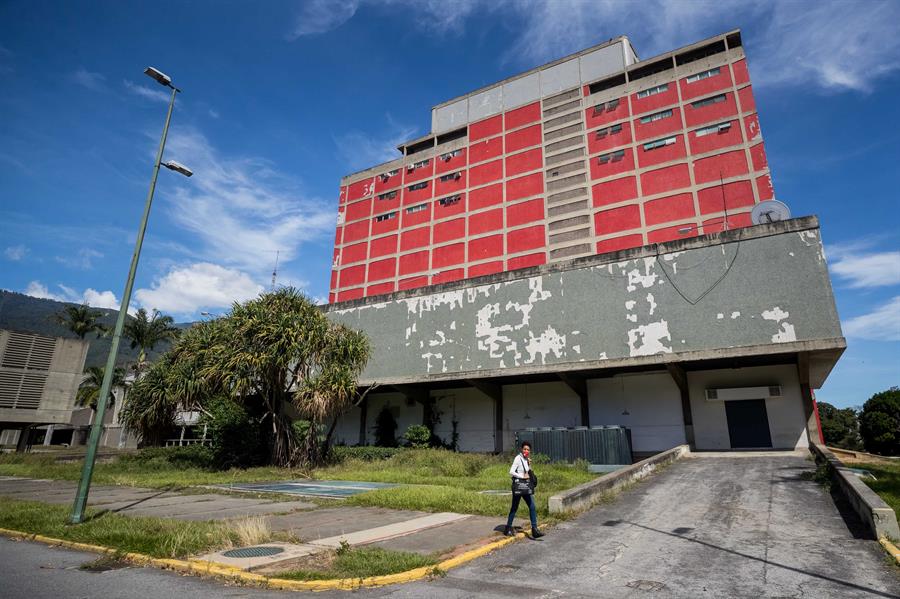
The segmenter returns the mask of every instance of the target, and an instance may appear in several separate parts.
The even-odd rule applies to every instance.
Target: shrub
[[[403,436],[404,439],[411,448],[425,448],[429,446],[431,435],[431,431],[425,425],[410,425],[407,429]]]
[[[818,407],[825,444],[829,446],[853,450],[861,449],[859,434],[859,424],[856,412],[853,408],[840,409],[826,402],[819,402]]]
[[[332,463],[338,464],[346,461],[350,459],[355,459],[368,462],[386,460],[391,458],[405,449],[390,447],[364,446],[351,447],[342,446],[332,446],[330,456]]]
[[[127,466],[133,465],[142,469],[168,469],[172,467],[181,468],[190,468],[209,469],[215,467],[215,462],[211,448],[200,445],[192,445],[180,447],[151,447],[142,449],[134,454],[126,454],[119,457],[119,463]]]
[[[900,388],[894,387],[887,390],[874,394],[864,405],[860,415],[860,431],[866,451],[877,454],[891,456],[900,455]]]
[[[228,397],[216,397],[206,403],[204,407],[206,411],[201,419],[201,423],[207,425],[207,435],[211,442],[211,450],[214,463],[220,468],[241,467],[257,465],[263,461],[264,453],[262,445],[258,421],[250,416],[244,407]]]

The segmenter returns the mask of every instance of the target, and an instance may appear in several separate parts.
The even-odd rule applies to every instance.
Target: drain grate
[[[253,558],[271,556],[281,553],[285,550],[281,547],[269,546],[258,546],[254,547],[250,547],[235,549],[223,552],[223,556],[230,558]]]

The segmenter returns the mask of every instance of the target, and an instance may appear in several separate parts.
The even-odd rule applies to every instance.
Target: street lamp
[[[144,73],[172,91],[162,136],[153,168],[153,172],[142,218],[139,229],[127,279],[114,330],[97,404],[95,421],[92,426],[80,482],[70,518],[70,523],[77,524],[83,521],[96,454],[103,425],[103,419],[110,390],[118,349],[131,296],[135,276],[156,184],[176,96],[181,90],[173,86],[171,78],[153,67],[147,67]],[[188,177],[193,174],[190,169],[174,161],[169,161],[163,165]]]

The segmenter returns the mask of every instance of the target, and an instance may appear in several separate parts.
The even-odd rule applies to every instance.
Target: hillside
[[[10,291],[0,290],[0,328],[31,332],[47,336],[75,338],[75,335],[56,322],[55,317],[68,303],[36,298]],[[90,335],[84,339],[90,342],[85,367],[105,365],[111,341],[110,337],[102,337],[98,339],[95,335]],[[121,365],[137,361],[139,350],[130,348],[130,341],[124,337],[120,343],[117,363]],[[112,329],[118,314],[117,310],[96,308],[104,314],[100,321]],[[153,360],[168,348],[168,343],[162,343],[148,354],[148,359]],[[187,328],[191,323],[182,323],[175,326]]]

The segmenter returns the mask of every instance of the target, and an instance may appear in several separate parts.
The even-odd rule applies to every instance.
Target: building
[[[43,336],[21,331],[0,330],[0,445],[19,445],[22,449],[29,441],[28,431],[37,426],[69,424],[72,418],[77,391],[82,380],[88,344],[85,340]]]
[[[432,110],[432,133],[399,146],[399,158],[342,179],[329,301],[343,301],[477,277],[749,225],[753,205],[774,196],[740,32],[734,31],[640,62],[627,38],[621,37],[436,106]]]
[[[335,438],[349,444],[372,442],[376,417],[387,409],[403,432],[408,425],[427,423],[447,442],[455,436],[463,450],[502,451],[511,448],[515,432],[524,428],[623,425],[631,430],[634,453],[647,455],[685,442],[700,450],[804,447],[819,436],[812,390],[821,386],[846,346],[834,302],[817,219],[808,217],[751,226],[750,209],[773,195],[739,31],[733,31],[645,61],[638,60],[626,38],[616,39],[433,108],[433,134],[401,146],[403,157],[342,180],[329,318],[368,333],[374,353],[361,378],[366,400],[340,419]]]

